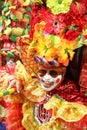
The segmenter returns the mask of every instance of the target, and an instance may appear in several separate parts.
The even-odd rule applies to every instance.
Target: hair
[[[75,54],[72,61],[71,60],[67,68],[67,74],[71,79],[72,80],[76,82],[78,82],[80,74],[81,68],[81,66],[83,54],[85,47],[86,46],[82,46],[82,47],[75,50]]]

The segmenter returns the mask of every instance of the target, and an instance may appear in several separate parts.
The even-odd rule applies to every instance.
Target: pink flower
[[[55,15],[50,12],[51,11],[45,8],[43,8],[40,12],[40,17],[44,22],[45,20],[46,25],[45,30],[47,33],[52,34],[58,35],[60,32],[60,31],[64,29],[66,25],[64,21],[65,17],[65,14]]]

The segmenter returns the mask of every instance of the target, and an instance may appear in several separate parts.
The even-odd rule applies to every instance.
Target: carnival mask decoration
[[[39,68],[38,75],[42,88],[47,91],[50,91],[56,88],[57,87],[59,87],[64,78],[64,76],[66,72],[66,67],[51,67],[47,68],[49,67],[44,67],[39,65]]]

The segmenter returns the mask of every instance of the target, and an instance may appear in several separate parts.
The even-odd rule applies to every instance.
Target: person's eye
[[[46,75],[47,70],[46,72],[46,70],[39,70],[38,73],[39,76],[41,77],[45,75]]]
[[[57,71],[53,70],[52,71],[51,69],[50,74],[53,78],[56,78],[57,77],[59,73]]]

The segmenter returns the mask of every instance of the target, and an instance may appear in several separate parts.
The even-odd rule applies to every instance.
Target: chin
[[[57,87],[55,86],[54,85],[50,87],[50,85],[48,88],[48,84],[46,88],[46,85],[44,85],[41,83],[42,88],[46,91],[51,91],[55,88]]]

